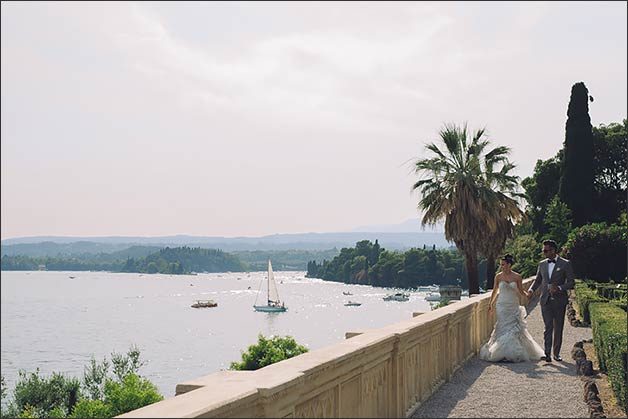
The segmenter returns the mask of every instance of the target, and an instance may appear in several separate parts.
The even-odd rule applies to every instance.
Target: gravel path
[[[458,417],[481,418],[497,417],[502,418],[548,418],[553,417],[590,418],[589,410],[583,399],[583,383],[576,374],[575,362],[571,358],[570,352],[575,342],[593,337],[590,328],[573,328],[565,318],[561,354],[564,362],[547,363],[543,361],[516,363],[491,363],[475,357],[470,360],[453,375],[450,381],[445,384],[415,411],[412,418],[449,418]],[[543,347],[543,324],[540,307],[537,303],[531,311],[527,319],[528,330],[536,341]]]

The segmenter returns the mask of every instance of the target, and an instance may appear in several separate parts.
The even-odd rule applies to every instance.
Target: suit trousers
[[[562,298],[557,298],[553,300],[549,297],[545,304],[541,305],[542,316],[545,328],[544,331],[544,349],[546,355],[550,355],[552,348],[554,356],[559,356],[562,343],[562,338],[567,302],[569,300]]]

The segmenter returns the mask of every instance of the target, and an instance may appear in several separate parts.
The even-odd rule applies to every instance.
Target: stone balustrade
[[[200,418],[225,417],[318,417],[408,417],[424,401],[432,395],[464,362],[478,353],[480,347],[489,337],[494,324],[494,312],[488,312],[489,293],[484,293],[382,328],[347,333],[347,339],[336,344],[315,350],[268,366],[256,371],[220,371],[176,386],[176,396],[119,416],[123,418],[157,417]],[[524,280],[524,289],[528,288],[533,279]]]

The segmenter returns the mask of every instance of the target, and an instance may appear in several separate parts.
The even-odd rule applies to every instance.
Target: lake
[[[137,345],[146,364],[139,372],[155,384],[166,398],[174,395],[176,384],[228,368],[232,361],[239,361],[241,352],[257,341],[257,334],[291,336],[312,350],[342,341],[346,331],[380,327],[411,318],[413,311],[430,311],[430,303],[424,300],[424,293],[413,292],[408,302],[383,301],[382,297],[396,290],[359,285],[350,285],[303,277],[305,272],[275,272],[279,293],[288,308],[286,313],[257,313],[252,308],[261,286],[262,292],[257,303],[264,304],[266,272],[180,275],[92,272],[63,272],[41,271],[32,272],[2,271],[1,276],[1,372],[12,391],[20,369],[30,372],[37,368],[47,376],[53,371],[79,377],[93,355],[98,360],[110,357],[111,352],[126,353],[132,344]],[[212,299],[218,303],[218,307],[197,309],[189,307],[197,299]],[[361,302],[359,307],[343,306],[349,300]],[[342,291],[354,294],[346,297]]]

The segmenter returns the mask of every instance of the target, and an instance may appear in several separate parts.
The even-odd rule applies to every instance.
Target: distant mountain
[[[429,226],[421,227],[421,221],[418,217],[413,219],[409,219],[399,224],[385,224],[361,226],[350,231],[353,232],[382,232],[399,233],[403,232],[414,233],[420,233],[424,232],[431,233],[441,233],[445,230],[443,224],[438,224],[432,227]]]
[[[355,246],[356,242],[363,240],[378,241],[382,247],[393,250],[405,250],[412,247],[435,246],[439,248],[452,246],[445,240],[443,232],[357,232],[278,234],[259,237],[209,237],[180,235],[155,237],[125,237],[121,236],[101,237],[67,237],[47,236],[4,239],[1,243],[1,255],[51,256],[89,253],[93,254],[118,252],[132,246],[173,247],[185,246],[220,249],[224,251],[285,250],[324,250]]]

